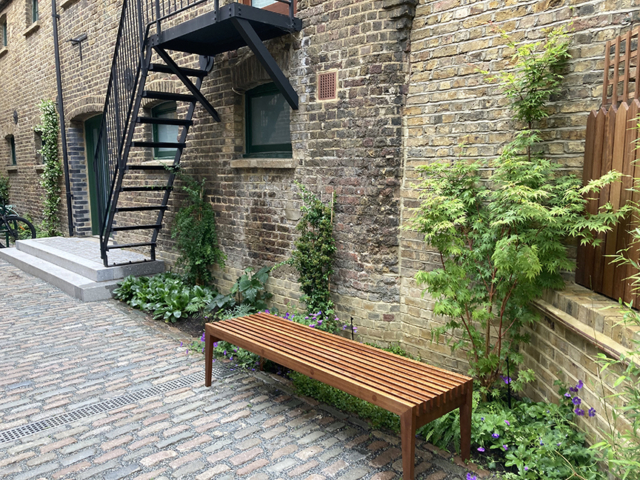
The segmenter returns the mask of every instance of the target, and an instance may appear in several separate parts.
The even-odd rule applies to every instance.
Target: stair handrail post
[[[289,16],[291,28],[293,28],[294,14],[294,1],[296,0],[289,0]]]
[[[160,34],[161,32],[161,17],[160,0],[155,0],[156,14],[156,34]]]
[[[214,9],[217,17],[219,13],[219,0],[214,0]]]

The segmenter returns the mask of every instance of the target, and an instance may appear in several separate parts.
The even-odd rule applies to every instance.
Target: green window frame
[[[32,1],[31,5],[32,21],[33,24],[39,20],[39,11],[38,4],[39,0],[31,0]]]
[[[179,131],[179,126],[173,125],[153,124],[153,142],[177,142]],[[177,106],[176,102],[165,102],[151,109],[151,116],[155,118],[166,118],[177,119]],[[154,147],[154,159],[172,159],[176,156],[177,149],[171,148],[162,148]]]
[[[245,95],[246,157],[292,158],[292,151],[290,124],[290,107],[273,82],[247,91]]]
[[[0,20],[0,47],[6,47],[8,44],[8,40],[7,23],[6,16]]]
[[[15,144],[15,140],[14,136],[10,136],[9,139],[10,148],[11,160],[11,165],[13,166],[17,165],[16,150]]]

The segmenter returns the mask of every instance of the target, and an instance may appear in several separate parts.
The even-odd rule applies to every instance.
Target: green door
[[[94,157],[102,119],[102,115],[98,115],[85,121],[85,129],[86,151],[87,167],[90,207],[92,235],[99,235],[99,223],[98,200],[98,195],[102,194],[104,197],[106,190],[105,186],[98,192],[95,172]]]

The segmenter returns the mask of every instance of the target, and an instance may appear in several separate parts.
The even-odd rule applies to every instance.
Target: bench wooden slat
[[[425,396],[412,395],[392,385],[373,379],[365,374],[357,372],[351,367],[346,366],[343,362],[334,359],[327,355],[316,352],[311,352],[303,347],[299,347],[286,340],[280,340],[269,336],[270,332],[266,332],[259,327],[253,326],[254,332],[244,332],[236,325],[226,324],[225,331],[245,336],[273,348],[279,348],[288,352],[289,355],[299,360],[306,359],[312,360],[314,364],[321,365],[328,370],[334,372],[341,374],[366,388],[374,388],[392,397],[401,399],[412,404],[418,405],[426,400]],[[427,398],[432,398],[432,395]]]
[[[401,425],[403,476],[404,480],[414,480],[415,456],[415,434],[418,427],[443,415],[456,408],[460,408],[460,418],[462,459],[466,460],[470,458],[471,414],[473,383],[469,377],[441,369],[286,320],[269,314],[257,314],[205,325],[205,387],[211,385],[214,340],[224,340],[383,408],[400,415]]]
[[[457,374],[405,357],[394,355],[393,359],[395,363],[386,365],[399,369],[402,368],[402,373],[411,376],[417,375],[416,370],[428,373],[432,379],[438,379],[445,388],[450,388],[454,386],[468,381],[469,377]],[[359,354],[365,354],[377,360],[379,358],[384,362],[387,358],[384,354],[390,353],[379,350],[380,349],[349,340],[335,335],[331,335],[330,340],[338,349],[354,351]],[[255,316],[274,324],[281,324],[285,326],[295,326],[294,322],[279,318],[268,314],[256,314]],[[294,329],[297,334],[310,335],[321,340],[327,340],[323,332],[308,328],[304,333]]]
[[[423,400],[428,399],[446,392],[449,388],[437,385],[433,386],[428,381],[421,384],[406,378],[398,377],[398,372],[395,372],[381,368],[370,359],[346,354],[326,345],[326,341],[331,339],[319,340],[311,340],[302,335],[295,336],[292,332],[285,330],[276,330],[272,329],[271,332],[281,335],[299,344],[304,355],[309,353],[303,349],[307,346],[312,346],[329,355],[335,360],[341,363],[341,367],[349,370],[353,370],[366,375],[367,371],[356,368],[358,365],[369,370],[377,376],[381,376],[391,382],[400,382],[401,386],[408,389],[414,396],[416,395]],[[270,329],[270,325],[261,325],[258,320],[243,319],[242,324],[247,323],[259,330]],[[385,355],[377,357],[380,359],[384,358],[388,360],[398,356],[388,352],[383,352]]]
[[[208,330],[215,339],[227,341],[237,346],[269,359],[291,369],[327,384],[334,386],[350,394],[398,414],[413,406],[414,404],[373,388],[355,384],[346,376],[329,370],[310,361],[292,356],[278,348],[274,348],[258,340],[248,339],[245,335],[227,331],[221,331],[222,335],[217,337],[214,324],[206,324],[212,328]]]

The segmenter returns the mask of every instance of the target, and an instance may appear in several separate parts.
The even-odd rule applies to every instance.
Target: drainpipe
[[[56,10],[56,0],[51,0],[52,6],[52,15],[53,33],[56,73],[57,87],[57,103],[60,120],[61,136],[63,156],[63,165],[65,180],[66,199],[68,218],[69,236],[73,236],[74,232],[72,208],[72,196],[70,188],[69,167],[67,145],[62,88],[58,34],[58,21],[59,17]]]

